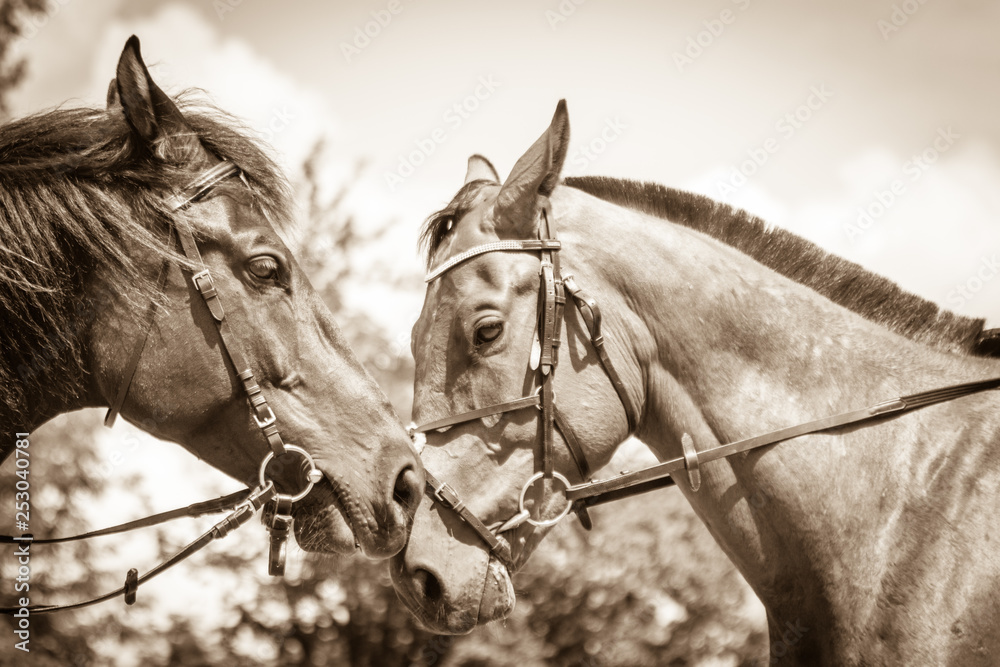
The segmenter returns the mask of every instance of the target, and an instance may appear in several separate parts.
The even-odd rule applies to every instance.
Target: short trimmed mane
[[[984,330],[984,320],[960,316],[941,308],[932,302],[902,289],[892,281],[824,250],[813,243],[789,231],[770,227],[762,220],[746,212],[703,196],[650,183],[604,177],[569,177],[562,183],[617,205],[629,208],[703,232],[737,249],[772,269],[868,319],[910,339],[954,353],[982,356],[1000,356],[1000,330]],[[459,220],[475,205],[480,188],[491,182],[478,180],[465,184],[446,207],[430,216],[421,229],[419,240],[429,268],[441,243],[452,228],[449,223]]]
[[[964,317],[942,309],[931,301],[905,291],[893,282],[849,261],[833,255],[792,232],[770,227],[762,220],[743,211],[703,196],[650,183],[604,177],[570,177],[563,183],[614,204],[655,216],[705,233],[737,249],[770,268],[872,321],[913,340],[948,351],[970,355],[997,356],[993,330],[984,333],[982,319]]]
[[[180,261],[174,250],[165,243],[172,215],[164,197],[187,184],[196,174],[189,165],[166,165],[140,150],[119,106],[108,110],[91,108],[59,109],[34,115],[0,126],[0,307],[4,320],[0,333],[0,404],[14,411],[27,409],[24,387],[38,384],[44,376],[46,384],[39,397],[74,395],[84,372],[80,337],[93,320],[102,303],[82,303],[83,285],[96,270],[113,277],[123,291],[135,287],[144,298],[152,295],[152,271],[136,264],[128,254],[140,251],[144,255]],[[241,168],[258,207],[279,230],[290,226],[291,197],[287,181],[267,154],[233,118],[215,108],[180,102],[185,118],[209,152]]]

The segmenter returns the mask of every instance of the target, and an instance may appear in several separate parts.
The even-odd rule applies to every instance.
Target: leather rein
[[[513,573],[515,563],[509,543],[501,534],[527,522],[535,527],[552,526],[574,510],[587,530],[592,525],[586,508],[676,484],[672,474],[684,471],[693,492],[700,489],[702,464],[804,435],[875,420],[1000,387],[1000,378],[964,383],[894,398],[866,407],[698,451],[689,433],[682,434],[682,456],[633,472],[625,472],[607,480],[592,480],[590,467],[570,424],[555,406],[552,380],[557,363],[563,310],[568,290],[585,323],[600,363],[619,396],[628,421],[629,436],[635,431],[640,417],[604,347],[600,310],[597,302],[579,287],[571,274],[561,276],[558,253],[562,246],[556,238],[548,201],[542,210],[538,240],[499,241],[476,246],[449,259],[425,275],[426,284],[470,259],[491,252],[540,252],[540,313],[536,346],[541,345],[538,365],[532,357],[528,366],[540,373],[540,389],[535,394],[410,427],[410,431],[419,452],[425,444],[427,431],[443,431],[458,424],[531,407],[540,408],[542,437],[536,445],[535,474],[525,483],[519,497],[519,512],[507,520],[488,526],[470,511],[456,491],[425,468],[428,494],[437,502],[456,513],[481,538],[491,553]],[[528,491],[541,479],[558,481],[563,487],[563,509],[550,518],[534,518],[525,505]],[[573,486],[565,477],[552,469],[551,451],[553,427],[558,428],[583,480],[590,480]]]
[[[130,569],[121,588],[85,601],[64,605],[31,605],[15,607],[0,607],[0,615],[37,614],[81,608],[121,596],[128,605],[134,604],[139,585],[192,555],[213,541],[224,537],[247,522],[257,511],[266,505],[264,518],[269,532],[269,575],[283,575],[287,538],[292,524],[291,505],[306,496],[323,475],[307,452],[300,447],[284,443],[278,430],[276,418],[255,378],[235,337],[230,331],[223,306],[210,272],[205,265],[193,233],[188,226],[171,224],[167,243],[172,246],[174,233],[178,236],[183,253],[192,265],[201,269],[195,272],[183,268],[211,314],[220,338],[220,346],[235,368],[251,407],[253,418],[272,448],[262,461],[259,472],[259,484],[219,498],[79,535],[47,539],[34,539],[32,535],[0,536],[0,543],[21,545],[18,553],[27,554],[31,545],[61,543],[98,537],[156,525],[182,517],[193,517],[230,510],[230,514],[168,559],[140,576],[135,568]],[[168,199],[170,213],[176,213],[205,198],[222,182],[234,176],[244,176],[234,164],[223,161],[203,172],[182,190]],[[271,460],[288,454],[295,454],[303,458],[308,467],[305,487],[295,495],[278,493],[266,470]],[[105,426],[112,427],[123,405],[153,324],[156,311],[156,303],[149,303],[144,322],[144,332],[138,337],[124,371],[121,384],[104,420]],[[161,293],[166,285],[169,262],[164,259],[156,281]]]

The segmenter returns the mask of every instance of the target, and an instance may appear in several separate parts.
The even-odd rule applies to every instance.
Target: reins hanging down
[[[0,614],[13,616],[25,609],[31,614],[39,614],[83,608],[121,596],[125,599],[126,604],[131,605],[135,602],[139,585],[153,578],[157,575],[189,557],[215,540],[223,538],[247,522],[263,504],[271,500],[275,494],[273,483],[264,488],[257,488],[247,497],[248,489],[238,492],[239,496],[246,496],[245,500],[235,505],[232,513],[168,559],[139,577],[137,569],[133,568],[128,571],[124,585],[119,589],[79,602],[63,605],[29,605],[25,607],[1,607]],[[149,525],[155,525],[182,516],[196,516],[219,511],[219,507],[191,514],[177,514],[191,510],[192,506],[162,514],[166,515],[175,514],[167,518],[148,517],[140,522],[152,521],[139,526],[132,522],[82,535],[34,541],[30,535],[20,537],[0,536],[0,542],[27,545],[65,542],[122,532]],[[235,493],[214,501],[208,501],[208,505],[229,500]],[[231,502],[222,504],[231,506]]]
[[[566,291],[570,294],[586,325],[597,357],[617,393],[627,417],[629,433],[634,432],[639,420],[639,414],[604,347],[601,311],[596,301],[578,286],[573,275],[561,276],[558,256],[562,245],[556,240],[548,202],[541,209],[542,222],[537,240],[513,240],[488,243],[473,247],[447,260],[427,274],[425,282],[431,282],[469,259],[491,252],[540,252],[540,266],[539,389],[535,394],[409,427],[419,451],[424,434],[481,418],[536,407],[542,412],[542,433],[536,451],[535,473],[525,484],[520,492],[518,513],[491,528],[471,512],[451,486],[425,471],[429,495],[437,502],[452,510],[478,534],[493,555],[512,571],[515,565],[509,544],[500,534],[527,522],[535,526],[552,526],[572,511],[577,512],[586,528],[590,522],[586,508],[675,484],[672,475],[684,470],[693,492],[700,488],[702,464],[800,436],[891,417],[923,407],[1000,387],[1000,378],[964,383],[890,399],[871,406],[781,429],[761,435],[699,451],[688,433],[682,436],[682,456],[635,472],[625,473],[611,479],[591,481],[573,485],[551,467],[552,428],[558,428],[583,479],[591,479],[590,467],[569,423],[556,407],[551,384],[558,358],[559,338]],[[549,519],[534,518],[525,506],[528,490],[541,478],[557,480],[563,487],[564,505]]]

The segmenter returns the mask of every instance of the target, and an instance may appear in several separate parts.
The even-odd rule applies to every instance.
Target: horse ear
[[[139,139],[155,154],[162,159],[176,163],[191,161],[205,153],[196,134],[191,130],[177,106],[152,79],[141,57],[139,39],[134,35],[127,40],[118,64],[114,83],[117,100],[121,103],[127,122]],[[109,104],[112,96],[109,90]]]
[[[121,105],[118,97],[117,80],[113,77],[109,84],[106,97],[106,108],[110,110]]]
[[[491,162],[486,158],[478,154],[474,154],[469,158],[467,172],[464,183],[468,183],[475,180],[486,180],[497,183],[500,183],[500,178]]]
[[[497,228],[513,231],[516,236],[523,238],[533,235],[537,230],[537,214],[540,206],[539,197],[549,197],[556,186],[567,154],[569,142],[569,125],[566,101],[560,99],[549,127],[516,163],[498,195],[494,213]]]

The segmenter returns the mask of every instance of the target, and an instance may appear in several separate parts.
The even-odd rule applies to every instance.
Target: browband
[[[560,241],[553,239],[537,240],[513,240],[493,242],[476,246],[449,259],[427,274],[425,278],[425,283],[429,283],[462,262],[482,254],[500,251],[535,251],[558,250],[561,246]]]

